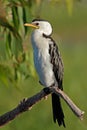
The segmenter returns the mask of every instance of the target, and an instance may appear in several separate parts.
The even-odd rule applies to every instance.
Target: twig
[[[23,99],[17,107],[10,111],[6,113],[1,116],[0,117],[0,126],[2,126],[6,124],[10,121],[14,119],[15,117],[16,119],[16,115],[17,116],[23,112],[24,112],[31,109],[33,105],[34,105],[38,102],[43,98],[51,93],[53,93],[53,92],[61,96],[69,106],[74,113],[81,119],[82,119],[84,112],[79,109],[72,101],[64,92],[59,89],[55,88],[57,87],[52,87],[50,88],[45,88],[35,95],[27,99]]]
[[[84,111],[83,111],[77,107],[74,103],[68,96],[68,95],[65,94],[64,91],[60,90],[62,89],[57,89],[55,86],[55,88],[51,88],[53,92],[57,94],[58,95],[60,95],[67,104],[71,109],[77,117],[78,117],[82,120],[83,119]]]

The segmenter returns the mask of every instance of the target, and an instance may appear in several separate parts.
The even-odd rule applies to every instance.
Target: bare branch
[[[17,116],[23,112],[24,112],[31,109],[33,105],[34,105],[46,96],[50,94],[51,93],[55,93],[61,96],[71,109],[75,114],[77,116],[81,119],[82,119],[84,112],[79,109],[72,101],[62,90],[55,88],[57,87],[52,87],[50,88],[45,88],[35,95],[27,99],[23,99],[19,104],[17,107],[10,111],[6,113],[1,116],[0,117],[0,126],[2,126],[6,124],[10,121],[14,119],[15,117],[16,119],[16,115]]]
[[[63,93],[65,92],[60,89],[58,89],[55,87],[56,88],[52,88],[52,91],[58,95],[60,95],[67,104],[71,109],[77,117],[78,117],[82,120],[83,119],[84,111],[83,111],[77,107],[74,103],[67,95],[68,94]]]

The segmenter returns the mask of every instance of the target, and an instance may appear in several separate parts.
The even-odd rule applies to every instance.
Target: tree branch
[[[48,87],[50,88],[45,88],[35,95],[27,99],[23,99],[19,104],[17,107],[10,111],[6,113],[1,116],[0,117],[0,126],[2,126],[6,124],[10,121],[14,119],[15,117],[16,119],[16,115],[17,116],[23,112],[24,112],[31,109],[33,105],[34,105],[46,96],[52,93],[56,93],[56,94],[61,96],[71,109],[74,113],[74,114],[80,118],[81,119],[83,119],[84,111],[80,110],[72,101],[62,90],[58,89],[56,88],[58,87]]]
[[[69,98],[67,94],[63,93],[65,92],[60,89],[58,89],[55,87],[51,89],[53,90],[52,91],[58,95],[60,95],[63,100],[64,100],[74,113],[76,116],[80,118],[81,121],[83,119],[84,111],[83,111],[75,105],[73,101]]]

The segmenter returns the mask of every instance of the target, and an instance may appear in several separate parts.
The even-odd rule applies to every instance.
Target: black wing
[[[58,84],[58,87],[63,90],[62,81],[63,83],[63,76],[64,70],[62,60],[59,52],[58,47],[52,38],[51,39],[51,43],[49,45],[49,51],[51,58],[51,62],[53,65],[53,69],[56,80]],[[54,93],[52,95],[52,101],[53,115],[53,119],[55,123],[57,121],[60,127],[62,124],[65,128],[64,115],[61,104],[59,96]]]
[[[55,42],[51,37],[50,40],[51,38],[51,43],[49,45],[49,51],[51,58],[51,62],[53,65],[53,69],[56,80],[58,83],[58,87],[61,89],[63,89],[62,83],[63,81],[63,75],[64,71],[63,64],[60,54],[59,49],[58,51],[58,47]]]
[[[51,58],[51,62],[53,65],[53,69],[56,80],[58,84],[58,87],[61,89],[63,89],[62,83],[63,81],[63,76],[64,70],[62,60],[59,52],[58,47],[55,42],[50,36],[45,36],[47,35],[43,34],[44,37],[49,39],[49,53]],[[61,104],[60,99],[60,97],[54,93],[52,93],[52,101],[53,115],[53,119],[56,124],[56,120],[58,122],[59,126],[63,125],[65,128],[64,115]]]

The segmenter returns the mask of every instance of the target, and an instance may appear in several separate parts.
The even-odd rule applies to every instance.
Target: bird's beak
[[[36,29],[39,29],[39,26],[33,24],[25,23],[24,26],[27,26],[32,27]]]

